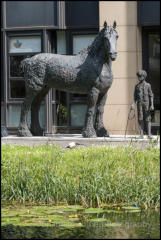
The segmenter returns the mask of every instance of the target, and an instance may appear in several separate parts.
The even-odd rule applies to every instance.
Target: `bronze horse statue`
[[[116,31],[116,23],[114,20],[113,27],[109,26],[104,21],[104,27],[98,34],[95,39],[89,47],[81,51],[76,55],[63,55],[48,53],[41,53],[29,58],[24,59],[21,63],[21,68],[24,73],[26,92],[26,97],[23,102],[21,110],[20,123],[18,129],[18,136],[33,136],[31,135],[39,136],[43,135],[43,131],[40,126],[38,116],[40,105],[42,100],[51,88],[72,93],[87,94],[87,110],[85,122],[85,125],[82,132],[83,137],[93,138],[94,137],[108,137],[109,135],[103,124],[103,113],[108,91],[111,86],[113,79],[113,75],[111,69],[111,62],[117,58],[116,46],[118,35]],[[27,114],[31,106],[31,129],[29,130],[27,123]]]

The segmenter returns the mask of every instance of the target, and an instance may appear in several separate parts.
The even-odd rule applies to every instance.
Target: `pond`
[[[1,212],[1,238],[4,239],[73,239],[160,239],[160,210],[146,210],[140,209],[137,205],[127,206],[122,205],[118,206],[103,206],[99,208],[84,208],[78,205],[64,205],[54,206],[50,205],[32,206],[27,205],[23,206],[13,205],[2,205]]]

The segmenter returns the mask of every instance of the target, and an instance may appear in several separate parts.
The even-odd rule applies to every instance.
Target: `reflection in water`
[[[144,211],[134,210],[134,211],[121,208],[118,212],[117,209],[110,210],[105,208],[99,213],[91,213],[87,212],[83,209],[65,208],[54,209],[41,206],[38,208],[28,207],[24,209],[15,210],[2,208],[2,239],[23,239],[27,238],[29,239],[33,238],[40,239],[111,239],[160,239],[160,212],[155,210],[148,210]]]

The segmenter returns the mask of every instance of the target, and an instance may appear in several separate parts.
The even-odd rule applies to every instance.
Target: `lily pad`
[[[2,216],[5,217],[9,218],[12,217],[17,217],[19,214],[16,212],[8,212],[10,213],[8,213],[3,214],[2,212]]]
[[[126,206],[127,207],[122,207],[122,209],[129,210],[133,210],[140,209],[138,207]]]
[[[79,218],[69,218],[69,221],[76,222],[80,221],[79,220]]]
[[[10,218],[4,219],[4,217],[2,223],[3,227],[5,225],[15,224],[13,225],[20,223],[20,219],[18,218]]]
[[[107,219],[103,218],[92,218],[94,219],[90,219],[89,222],[107,222]]]
[[[50,207],[40,206],[42,207],[37,207],[36,209],[36,207],[31,209],[30,212],[36,214],[44,213],[47,214],[53,214],[59,211],[60,211],[61,207],[60,209],[58,208]]]
[[[79,205],[70,205],[69,209],[70,207],[70,209],[74,209],[78,211],[80,210],[84,210],[84,207]]]
[[[120,213],[118,214],[123,213],[123,211],[115,210],[105,210],[105,212],[110,213]]]
[[[61,215],[53,215],[53,216],[48,216],[48,218],[51,217],[52,220],[54,221],[58,221],[66,219],[67,218]]]
[[[26,214],[20,214],[17,216],[22,217],[28,217],[26,218],[31,217],[38,217],[40,215],[36,214],[30,214],[24,213]]]
[[[72,208],[68,208],[66,209],[62,209],[63,212],[77,212],[77,209]]]
[[[85,209],[84,213],[89,214],[101,213],[106,212],[101,208],[87,208],[89,209]]]
[[[128,210],[128,213],[132,213],[141,212],[141,210],[139,209],[135,209],[137,210]]]
[[[108,223],[104,225],[107,227],[120,227],[122,225],[119,223]]]

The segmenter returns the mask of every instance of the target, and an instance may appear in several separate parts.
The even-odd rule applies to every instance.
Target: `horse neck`
[[[93,62],[95,64],[103,67],[104,64],[109,66],[108,67],[110,70],[112,62],[108,55],[109,54],[105,54],[106,50],[105,52],[103,41],[102,43],[102,39],[99,34],[91,45],[88,48],[83,50],[79,52],[77,56],[82,57],[87,60],[88,59],[90,58],[90,62]]]
[[[102,44],[96,51],[96,48],[94,53],[96,54],[91,54],[92,61],[100,63],[98,64],[100,65],[108,65],[109,69],[111,69],[112,63],[112,62],[108,54],[105,53],[105,49],[104,48]]]

